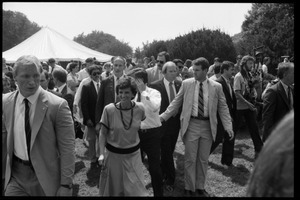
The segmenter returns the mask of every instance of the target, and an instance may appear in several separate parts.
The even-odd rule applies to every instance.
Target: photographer
[[[241,123],[243,118],[245,119],[249,131],[254,145],[255,153],[255,159],[258,155],[258,154],[263,146],[263,143],[259,133],[258,125],[256,119],[257,110],[255,106],[257,102],[255,101],[257,94],[255,88],[255,84],[257,84],[257,77],[250,73],[251,70],[254,66],[255,59],[248,55],[247,55],[242,58],[241,65],[241,71],[236,74],[234,78],[234,90],[237,100],[237,117],[236,115],[237,123],[237,127],[239,127]]]

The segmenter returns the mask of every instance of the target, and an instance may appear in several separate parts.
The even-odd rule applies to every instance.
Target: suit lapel
[[[8,100],[8,102],[11,102],[6,105],[4,106],[6,107],[5,109],[13,112],[6,112],[7,116],[7,120],[8,118],[11,122],[11,126],[9,127],[6,127],[7,131],[7,136],[8,146],[7,144],[8,151],[7,151],[9,154],[11,159],[12,158],[12,154],[14,150],[13,144],[14,138],[14,127],[15,111],[17,96],[19,92],[18,91],[11,97],[12,99],[12,101]],[[9,130],[7,129],[9,128]]]
[[[92,93],[94,99],[95,97],[97,100],[97,91],[96,90],[98,89],[96,89],[94,84],[92,80],[91,79],[90,85],[90,89]]]
[[[165,79],[161,79],[159,82],[159,84],[162,89],[161,92],[162,90],[161,96],[162,94],[162,99],[165,99],[165,104],[168,105],[169,105],[169,99],[166,88],[165,87],[163,80]]]
[[[37,103],[34,115],[34,122],[32,126],[31,139],[31,148],[29,149],[32,149],[32,147],[38,132],[44,119],[46,112],[48,108],[48,107],[47,103],[46,105],[47,99],[45,96],[45,92],[42,90],[37,100]]]

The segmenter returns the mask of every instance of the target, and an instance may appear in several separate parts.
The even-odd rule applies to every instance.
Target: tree
[[[107,54],[126,57],[130,55],[132,55],[132,48],[126,43],[118,40],[113,36],[109,34],[99,31],[95,30],[85,36],[84,33],[79,34],[78,36],[73,39],[75,41],[81,44],[94,50],[102,52]]]
[[[2,51],[5,51],[17,45],[37,32],[41,29],[35,22],[30,22],[24,14],[19,12],[7,11],[3,10],[3,23],[2,27],[3,37]]]
[[[246,54],[246,52],[251,52],[253,48],[259,46],[264,45],[264,54],[276,58],[284,55],[288,55],[292,56],[294,53],[294,4],[290,3],[252,3],[252,9],[248,13],[245,20],[242,25],[242,32],[240,38],[234,41],[235,46],[239,54]]]
[[[208,59],[212,64],[214,57],[218,57],[223,60],[235,61],[236,54],[234,46],[232,41],[229,35],[223,33],[219,30],[214,30],[214,31],[203,28],[202,30],[193,31],[185,35],[176,37],[175,39],[164,41],[158,41],[154,40],[153,42],[149,44],[148,41],[145,45],[143,42],[143,48],[142,53],[149,57],[153,55],[156,56],[159,52],[163,51],[167,51],[170,55],[171,60],[178,58],[183,60],[190,59],[195,59],[199,57],[204,57]]]

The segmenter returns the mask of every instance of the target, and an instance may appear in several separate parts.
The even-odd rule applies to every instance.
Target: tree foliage
[[[39,26],[34,22],[29,21],[26,16],[22,13],[18,12],[14,12],[9,10],[8,11],[2,10],[3,15],[3,23],[2,28],[3,26],[2,33],[3,31],[2,47],[2,51],[5,51],[17,45],[37,32],[42,28]]]
[[[234,46],[231,39],[229,35],[223,33],[219,30],[210,30],[203,28],[202,30],[192,31],[192,32],[182,36],[179,36],[172,40],[162,41],[156,41],[156,40],[151,43],[143,44],[143,49],[142,54],[148,57],[152,56],[152,55],[156,57],[159,52],[163,51],[167,51],[170,55],[171,60],[177,58],[184,60],[189,59],[195,59],[199,57],[206,57],[211,64],[214,58],[218,57],[223,60],[235,61],[236,54]]]
[[[126,57],[132,55],[132,49],[128,44],[118,40],[113,36],[109,34],[107,34],[101,31],[97,31],[95,30],[85,36],[84,33],[79,34],[78,36],[73,39],[75,41],[81,44],[94,50],[102,52],[107,54]]]
[[[264,46],[264,54],[270,56],[275,57],[279,57],[284,55],[288,55],[292,56],[294,53],[294,4],[282,3],[253,3],[252,8],[248,13],[245,20],[242,25],[242,31],[239,35],[235,35],[233,39],[236,49],[239,54],[246,54],[249,52],[253,52],[253,48],[259,46]]]

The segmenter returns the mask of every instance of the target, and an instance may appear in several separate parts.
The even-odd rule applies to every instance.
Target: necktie
[[[30,112],[29,103],[29,102],[27,98],[24,99],[25,107],[25,125],[26,141],[27,147],[28,157],[30,161],[30,144],[31,134],[30,119],[29,110]]]
[[[173,82],[171,82],[169,83],[170,97],[170,102],[172,102],[172,101],[175,97],[175,95],[173,87],[172,88]]]
[[[198,103],[198,116],[204,117],[204,107],[203,94],[203,90],[202,86],[203,84],[201,81],[199,90]]]
[[[99,92],[99,83],[97,83],[97,95]]]

